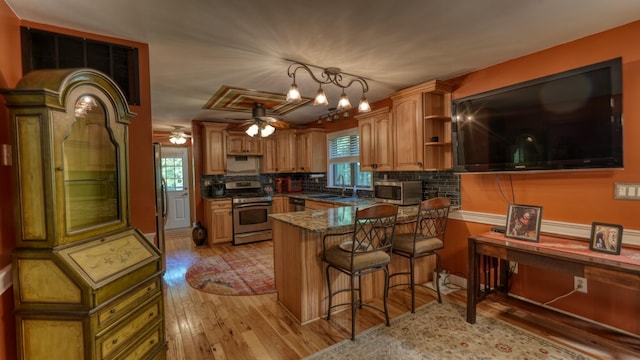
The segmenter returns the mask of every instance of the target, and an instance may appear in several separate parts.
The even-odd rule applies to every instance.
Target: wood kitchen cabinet
[[[276,160],[276,168],[277,172],[296,172],[296,129],[280,129],[275,132],[276,144],[276,151],[277,155]]]
[[[442,169],[447,168],[443,157],[448,151],[449,155],[451,144],[432,144],[431,138],[438,135],[438,142],[446,136],[450,139],[450,133],[444,134],[445,123],[438,124],[432,115],[444,116],[451,113],[446,108],[450,107],[450,94],[453,88],[450,83],[434,80],[399,91],[391,96],[393,102],[392,113],[394,124],[394,171],[417,171]],[[425,133],[425,125],[429,128]]]
[[[221,175],[226,173],[226,137],[225,130],[228,125],[229,124],[221,123],[202,122],[202,143],[203,175]]]
[[[233,229],[232,206],[231,200],[208,200],[204,207],[205,211],[205,220],[207,232],[208,245],[212,245],[231,242],[233,238]]]
[[[277,173],[277,145],[276,136],[269,136],[269,137],[262,139],[262,152],[263,154],[260,165],[260,173]]]
[[[290,212],[289,211],[289,202],[288,204],[289,198],[286,196],[274,196],[272,199],[272,212],[273,214]]]
[[[318,201],[310,200],[306,199],[308,200],[305,200],[305,210],[323,210],[335,207],[332,203]]]
[[[237,131],[228,131],[226,139],[227,151],[227,155],[247,155],[259,156],[263,155],[262,142],[261,137],[252,137],[248,136],[245,132]]]
[[[300,130],[296,132],[296,144],[297,150],[296,154],[297,172],[327,172],[327,146],[326,133],[325,129],[311,128],[304,130]]]
[[[393,161],[392,120],[388,106],[374,111],[355,116],[358,122],[360,145],[360,171],[389,171],[393,170]]]
[[[166,359],[166,347],[162,282],[162,253],[140,231],[130,225],[129,204],[128,124],[133,116],[121,91],[111,79],[92,69],[36,70],[24,76],[14,89],[2,91],[10,116],[15,190],[17,242],[12,258],[14,309],[18,355],[21,360],[152,359]]]

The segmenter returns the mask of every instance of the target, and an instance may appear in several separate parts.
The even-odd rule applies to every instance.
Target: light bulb
[[[297,86],[295,82],[293,82],[287,94],[286,99],[287,102],[298,102],[302,100],[301,95]]]
[[[275,129],[274,127],[268,124],[266,124],[261,130],[260,135],[261,133],[261,137],[267,137],[274,133]]]
[[[343,89],[342,95],[340,97],[337,107],[338,110],[348,110],[352,107],[350,102]]]
[[[370,112],[371,110],[370,104],[369,104],[367,99],[363,96],[360,101],[358,108],[359,112]]]
[[[253,124],[244,132],[248,135],[252,137],[259,133],[259,127],[257,124]]]
[[[328,101],[326,95],[324,91],[321,87],[319,87],[314,100],[314,105],[328,105]]]

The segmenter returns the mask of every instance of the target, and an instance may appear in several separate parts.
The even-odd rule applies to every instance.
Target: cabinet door
[[[375,171],[376,164],[375,155],[375,144],[374,140],[375,136],[375,130],[373,126],[373,119],[369,117],[358,120],[359,134],[360,157],[359,158],[361,171]]]
[[[213,211],[213,216],[214,228],[212,242],[214,244],[231,242],[233,237],[233,231],[232,210],[231,206],[223,208],[218,208]]]
[[[244,142],[244,137],[248,135],[234,134],[228,134],[226,139],[227,153],[229,155],[245,155]]]
[[[261,160],[261,173],[277,173],[277,152],[276,150],[277,144],[275,136],[271,136],[262,140],[262,150],[263,156]]]
[[[326,132],[322,129],[309,129],[296,133],[296,144],[297,150],[296,155],[298,172],[326,172],[327,147]]]
[[[423,127],[422,104],[422,94],[418,93],[393,99],[393,116],[395,124],[395,141],[394,166],[396,171],[418,171],[423,169],[424,158],[423,151]]]
[[[253,155],[258,156],[263,155],[262,147],[262,143],[264,139],[256,137],[250,137],[246,135],[245,134],[244,142],[244,146],[245,154],[248,155]]]
[[[226,142],[224,130],[228,124],[205,123],[203,125],[202,133],[203,147],[202,145],[203,171],[203,175],[209,175],[224,174],[226,169]]]
[[[305,203],[305,210],[323,210],[327,209],[332,208],[334,207],[332,203],[323,202],[310,200],[306,200]]]
[[[277,162],[276,167],[278,172],[296,172],[296,158],[295,153],[296,149],[295,134],[295,130],[278,130],[276,133],[276,138],[277,144],[276,148],[277,152]]]
[[[288,212],[288,197],[284,196],[275,196],[277,197],[273,197],[272,206],[272,213],[275,214]]]

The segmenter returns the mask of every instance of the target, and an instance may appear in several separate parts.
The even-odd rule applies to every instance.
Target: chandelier
[[[267,122],[274,120],[266,115],[266,111],[262,103],[255,103],[252,110],[253,124],[244,132],[249,136],[253,137],[259,133],[261,137],[267,137],[274,133],[275,128]]]
[[[328,100],[322,87],[322,85],[332,84],[342,89],[342,93],[338,101],[337,110],[341,111],[351,109],[352,106],[347,95],[346,96],[345,90],[355,83],[359,83],[362,88],[362,95],[358,107],[359,112],[367,112],[371,111],[370,105],[365,96],[369,89],[365,79],[355,75],[341,72],[341,69],[335,67],[323,68],[316,67],[323,71],[317,77],[310,68],[316,66],[304,64],[299,62],[293,62],[288,69],[288,76],[292,78],[293,82],[290,87],[286,99],[289,102],[298,102],[302,100],[296,81],[296,72],[301,69],[305,70],[319,86],[313,104],[316,105],[328,105]],[[351,78],[349,81],[343,80],[343,76],[347,76]]]

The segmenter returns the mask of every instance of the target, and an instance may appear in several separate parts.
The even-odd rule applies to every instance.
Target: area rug
[[[185,275],[187,283],[194,288],[206,292],[221,295],[255,295],[266,294],[275,292],[273,259],[272,255],[263,253],[252,248],[237,249],[221,255],[202,259],[188,269]]]
[[[309,360],[326,359],[364,359],[368,360],[383,359],[432,359],[436,360],[453,359],[480,359],[485,360],[492,359],[554,359],[594,359],[583,354],[567,348],[500,320],[478,314],[476,324],[470,324],[465,321],[466,309],[461,306],[443,299],[442,305],[434,301],[416,310],[415,314],[408,314],[392,320],[390,328],[383,325],[357,334],[356,341],[346,340],[305,358]]]

